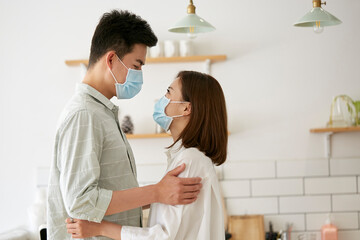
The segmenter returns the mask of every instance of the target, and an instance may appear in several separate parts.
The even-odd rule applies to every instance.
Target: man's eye
[[[170,93],[169,89],[167,89],[167,93]]]
[[[139,67],[135,65],[134,66],[133,65],[134,69],[139,69]]]

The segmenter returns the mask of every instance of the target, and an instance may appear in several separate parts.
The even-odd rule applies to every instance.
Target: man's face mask
[[[141,70],[136,70],[128,68],[125,65],[116,54],[117,59],[123,64],[123,65],[128,71],[125,82],[123,84],[119,83],[118,82],[110,68],[108,68],[115,81],[116,93],[118,99],[128,99],[132,98],[137,95],[140,91],[142,87],[143,81],[143,75]]]

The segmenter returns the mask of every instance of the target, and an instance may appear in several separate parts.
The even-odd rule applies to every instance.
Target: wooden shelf
[[[81,59],[79,60],[66,60],[65,63],[66,65],[71,66],[77,66],[83,64],[87,66],[88,64],[88,60],[86,59]]]
[[[315,133],[321,133],[330,132],[334,133],[343,132],[351,132],[360,131],[360,126],[353,126],[351,127],[334,127],[318,128],[310,129],[310,132]]]
[[[184,62],[196,62],[209,60],[212,62],[224,61],[228,58],[227,57],[226,55],[210,55],[206,56],[198,56],[178,57],[166,57],[152,58],[148,58],[146,59],[146,63],[163,63]],[[67,60],[65,61],[66,65],[71,66],[77,66],[81,64],[88,65],[88,60],[86,59],[81,59],[77,60]]]
[[[126,134],[126,137],[129,139],[135,139],[152,138],[162,138],[171,137],[171,135],[167,133],[161,133],[157,134]]]
[[[206,56],[198,56],[178,57],[172,57],[148,58],[146,59],[146,63],[162,63],[181,62],[196,62],[209,60],[212,62],[224,61],[228,58],[227,57],[226,55],[210,55]]]

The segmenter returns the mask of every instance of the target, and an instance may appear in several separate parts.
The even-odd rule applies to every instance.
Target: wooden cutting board
[[[244,215],[242,216],[230,216],[228,219],[228,232],[232,234],[231,240],[264,240],[265,238],[264,220],[264,216],[262,215]]]

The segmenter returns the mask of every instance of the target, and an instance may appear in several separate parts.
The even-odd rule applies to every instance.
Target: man
[[[88,69],[82,83],[77,86],[77,92],[65,108],[60,119],[55,141],[54,158],[52,163],[48,193],[48,239],[70,239],[71,235],[67,234],[65,219],[69,217],[96,222],[100,222],[104,219],[118,224],[130,226],[141,226],[142,206],[157,202],[174,205],[179,204],[188,204],[195,201],[201,187],[200,178],[182,178],[175,177],[185,169],[184,165],[168,173],[159,183],[139,188],[136,176],[136,168],[132,151],[128,142],[120,127],[118,119],[118,108],[109,100],[114,96],[120,99],[128,99],[133,97],[140,91],[142,84],[142,74],[141,69],[145,62],[147,48],[156,45],[157,39],[147,22],[135,15],[126,11],[113,11],[103,15],[95,31],[92,41]],[[92,239],[107,239],[102,236]]]

